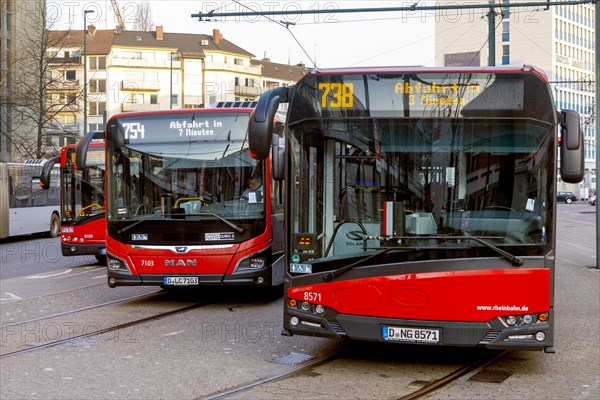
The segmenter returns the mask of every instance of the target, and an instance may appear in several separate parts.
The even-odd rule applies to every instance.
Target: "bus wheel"
[[[50,222],[50,228],[48,234],[51,238],[54,238],[59,236],[60,232],[60,220],[57,214],[52,214]]]

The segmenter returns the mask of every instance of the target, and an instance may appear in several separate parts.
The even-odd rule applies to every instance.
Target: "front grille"
[[[479,343],[480,344],[488,344],[494,341],[500,334],[500,332],[498,331],[490,331],[485,335]]]
[[[339,323],[335,322],[331,322],[330,325],[336,334],[345,336],[347,335],[346,333]]]

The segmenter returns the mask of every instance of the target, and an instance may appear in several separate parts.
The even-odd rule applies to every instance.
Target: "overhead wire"
[[[295,25],[295,23],[283,22],[277,21],[267,15],[261,14],[262,17],[281,26],[286,28],[291,36],[296,42],[300,48],[305,54],[308,58],[313,64],[316,69],[316,61],[313,60],[289,27],[291,25]],[[252,11],[257,11],[236,0],[232,1],[242,7]]]

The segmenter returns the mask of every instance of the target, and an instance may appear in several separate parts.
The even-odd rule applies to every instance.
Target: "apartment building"
[[[576,192],[586,199],[590,189],[596,189],[597,169],[595,163],[597,134],[594,121],[594,82],[596,78],[594,31],[595,15],[593,4],[565,5],[542,7],[510,7],[511,4],[524,3],[516,0],[501,0],[502,8],[494,8],[495,40],[495,55],[496,65],[507,65],[520,66],[526,64],[533,65],[545,71],[552,85],[557,109],[573,109],[580,113],[583,125],[585,160],[585,180],[579,185],[568,185],[558,180],[558,190],[568,190]],[[489,10],[485,9],[440,10],[436,13],[435,34],[436,65],[488,65],[489,54],[488,35]],[[456,4],[472,4],[473,2],[458,0]]]
[[[257,61],[253,59],[254,55],[225,39],[219,29],[214,29],[211,35],[164,32],[162,26],[157,26],[155,31],[150,32],[119,30],[100,30],[88,25],[86,41],[88,91],[87,130],[102,129],[107,117],[123,112],[206,107],[219,101],[255,100],[266,87],[293,84],[304,72],[303,66],[292,66],[272,63],[267,60]],[[73,102],[72,109],[65,108],[53,126],[63,130],[63,136],[67,138],[83,132],[82,82],[83,70],[83,32],[53,31],[53,35],[63,41],[54,40],[59,47],[53,47],[49,53],[56,57],[54,76],[64,77],[61,82],[57,80],[52,92],[52,102]],[[57,144],[65,142],[57,137]]]
[[[36,130],[35,125],[28,112],[18,105],[23,103],[22,98],[23,86],[36,86],[36,76],[35,72],[39,66],[32,57],[33,44],[42,42],[45,20],[45,0],[0,0],[0,161],[18,161],[28,158],[33,158],[37,145],[37,138],[33,136]],[[27,143],[20,140],[27,139]]]

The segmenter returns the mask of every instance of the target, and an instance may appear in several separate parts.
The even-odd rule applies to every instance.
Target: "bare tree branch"
[[[136,21],[134,25],[135,30],[144,31],[149,31],[153,30],[155,26],[153,21],[152,14],[152,10],[150,5],[148,1],[143,2],[138,4],[138,10],[136,14]]]

